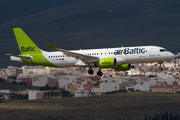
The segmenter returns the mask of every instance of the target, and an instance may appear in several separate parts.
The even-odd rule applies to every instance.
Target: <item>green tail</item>
[[[30,55],[36,53],[42,53],[41,51],[37,46],[27,35],[21,28],[13,28],[14,33],[18,44],[21,55],[29,54]]]
[[[13,28],[14,33],[18,44],[21,55],[21,56],[25,57],[29,57],[29,59],[23,59],[21,60],[25,63],[38,65],[47,66],[53,67],[57,67],[57,66],[53,64],[48,60],[46,55],[43,55],[44,51],[41,51],[37,46],[26,34],[21,28]]]

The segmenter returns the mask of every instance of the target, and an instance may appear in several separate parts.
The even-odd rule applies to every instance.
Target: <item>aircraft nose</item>
[[[173,53],[169,52],[168,57],[172,59],[176,57]]]

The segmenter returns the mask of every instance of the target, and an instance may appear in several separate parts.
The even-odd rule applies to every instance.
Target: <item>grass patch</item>
[[[139,119],[146,115],[148,116],[153,114],[160,113],[170,112],[174,115],[178,115],[180,111],[180,107],[176,105],[180,103],[180,95],[176,94],[168,94],[148,93],[122,93],[124,94],[104,95],[106,96],[97,97],[75,98],[52,99],[35,100],[11,101],[0,103],[0,111],[2,111],[4,106],[5,111],[6,119],[20,119],[60,119],[58,118],[65,119],[108,119],[125,119],[129,120],[134,118]],[[16,115],[16,117],[12,117],[12,113]]]

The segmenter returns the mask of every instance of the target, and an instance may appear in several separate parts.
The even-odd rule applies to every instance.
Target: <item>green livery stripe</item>
[[[48,60],[47,61],[47,57],[46,59],[45,56],[41,53],[37,53],[39,54],[31,54],[32,57],[33,55],[33,59],[31,60],[27,60],[23,59],[22,61],[25,63],[37,65],[45,66],[54,67],[59,67],[53,64]]]

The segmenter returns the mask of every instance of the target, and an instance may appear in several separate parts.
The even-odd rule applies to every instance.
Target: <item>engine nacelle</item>
[[[124,65],[119,65],[113,69],[115,69],[115,71],[126,71],[131,69],[131,64],[122,64]]]
[[[117,66],[117,62],[116,58],[112,57],[108,57],[110,58],[103,58],[99,60],[99,67],[102,68],[115,68]]]

